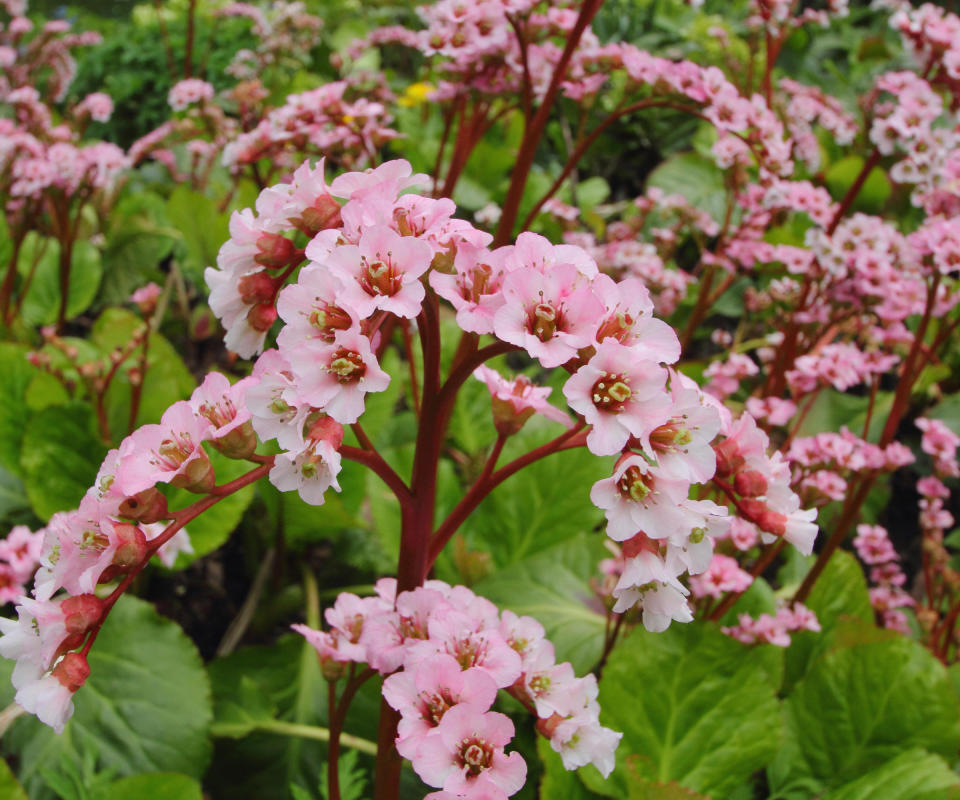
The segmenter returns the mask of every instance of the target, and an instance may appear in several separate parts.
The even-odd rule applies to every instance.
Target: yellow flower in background
[[[405,107],[412,107],[420,105],[427,101],[430,95],[435,89],[432,84],[425,82],[418,82],[408,86],[403,95],[397,101],[400,106]]]

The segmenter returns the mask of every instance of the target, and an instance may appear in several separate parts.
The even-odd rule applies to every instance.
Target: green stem
[[[322,727],[276,720],[269,720],[256,723],[252,729],[256,731],[326,742],[330,741],[330,730]],[[371,755],[377,755],[377,744],[371,741],[345,733],[340,733],[340,742],[347,747]],[[214,723],[210,730],[212,736],[216,738],[235,738],[238,729],[230,723]]]

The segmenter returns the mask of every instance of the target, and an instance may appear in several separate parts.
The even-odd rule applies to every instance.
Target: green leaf
[[[147,369],[143,382],[135,426],[159,422],[165,410],[174,403],[189,396],[195,387],[194,379],[171,343],[158,333],[151,333],[149,343]],[[97,320],[91,334],[91,340],[105,355],[127,344],[134,332],[145,323],[130,311],[114,308],[106,310]],[[111,384],[106,400],[111,431],[116,438],[127,432],[132,392],[125,368],[121,368]],[[125,363],[125,367],[139,363],[140,353],[138,349]]]
[[[39,372],[26,360],[28,348],[7,342],[0,342],[0,373],[4,377],[0,382],[0,466],[17,476],[21,476],[20,465],[20,454],[22,441],[30,411],[25,401],[26,394],[30,383]]]
[[[22,483],[18,478],[0,467],[0,519],[6,520],[12,516],[29,510],[29,503]]]
[[[695,153],[682,153],[669,158],[652,171],[647,181],[647,189],[654,187],[659,188],[667,194],[680,194],[693,206],[709,213],[716,222],[720,223],[725,216],[727,197],[723,173],[712,160]]]
[[[192,554],[182,553],[178,556],[177,566],[182,567],[220,547],[237,526],[254,496],[255,486],[249,485],[225,497],[188,524],[187,529],[193,550]],[[208,452],[215,471],[217,483],[221,485],[237,478],[255,468],[252,463],[228,458],[209,447]],[[172,489],[167,493],[169,508],[177,510],[197,501],[200,496],[184,489]]]
[[[238,684],[229,692],[215,695],[214,720],[217,737],[242,738],[253,732],[260,724],[275,719],[277,709],[267,692],[255,681],[247,675],[240,675]]]
[[[824,800],[869,800],[880,796],[887,800],[943,800],[960,798],[960,776],[953,772],[942,758],[919,749],[911,749],[859,778],[824,796]]]
[[[59,246],[56,241],[50,240],[40,256],[35,273],[22,306],[22,317],[28,324],[37,325],[51,324],[57,321],[60,303]],[[99,251],[87,241],[77,241],[74,246],[71,261],[66,319],[72,319],[87,309],[95,298],[102,274],[101,259]],[[41,243],[37,242],[30,251],[21,254],[20,270],[29,269],[29,265],[24,266],[24,261],[40,253]]]
[[[715,797],[724,797],[766,764],[777,750],[781,726],[780,709],[767,673],[752,651],[708,624],[673,625],[664,633],[652,634],[638,628],[612,652],[600,683],[601,722],[624,733],[616,769],[609,781],[602,781],[594,769],[581,771],[589,787],[608,796],[627,796],[631,773],[623,756],[632,753],[638,756],[633,768],[640,778],[661,783],[677,782],[686,787]]]
[[[203,796],[200,784],[193,778],[183,774],[155,772],[124,778],[113,783],[104,793],[99,796],[98,800],[202,800]]]
[[[229,237],[228,223],[229,215],[220,213],[214,200],[194,190],[186,184],[180,184],[170,195],[167,205],[167,215],[173,228],[180,232],[183,252],[182,265],[185,273],[199,286],[203,286],[203,270],[208,266],[214,265],[219,248]]]
[[[852,210],[875,214],[881,211],[892,191],[892,187],[883,170],[878,167],[873,167],[852,205]],[[832,164],[825,175],[825,180],[827,187],[834,199],[839,200],[847,193],[861,172],[865,162],[860,155],[850,155]]]
[[[112,769],[122,776],[145,772],[177,772],[198,779],[204,774],[211,752],[208,734],[212,715],[209,683],[197,650],[176,624],[159,616],[148,603],[124,595],[111,612],[89,656],[91,675],[74,697],[75,713],[61,737],[32,717],[20,718],[4,737],[4,743],[20,757],[20,779],[32,797],[42,784],[41,770],[75,758],[81,747],[95,747],[102,767]]]
[[[602,652],[606,619],[601,605],[589,583],[597,574],[597,565],[605,552],[600,537],[581,535],[496,572],[472,588],[502,607],[538,619],[555,647],[558,661],[570,661],[579,675],[596,666]]]
[[[598,480],[611,474],[608,459],[599,459],[582,447],[553,454],[529,466],[512,476],[494,490],[465,522],[462,532],[470,549],[486,549],[499,567],[509,565],[596,527],[602,520],[602,515],[588,502],[589,488]],[[502,457],[500,465],[542,443],[563,431],[560,426],[545,420],[531,419]]]
[[[786,738],[781,750],[767,772],[772,790],[787,797],[799,797],[837,788],[913,748],[923,748],[946,758],[954,759],[960,739],[958,702],[944,667],[919,644],[902,636],[892,640],[861,644],[834,651],[816,662],[785,703]]]
[[[27,800],[27,796],[5,761],[0,758],[0,796],[6,800]]]
[[[37,515],[46,520],[56,512],[76,508],[95,478],[107,450],[95,433],[94,412],[85,404],[73,403],[68,405],[48,407],[32,417],[26,426],[21,457],[22,474],[28,497]]]
[[[803,676],[814,661],[836,646],[835,633],[839,632],[838,623],[859,621],[862,626],[871,627],[874,618],[865,577],[859,564],[853,556],[843,551],[837,551],[832,556],[825,570],[814,585],[806,604],[816,614],[822,629],[821,633],[797,632],[791,636],[791,644],[785,654],[785,692],[789,690]]]

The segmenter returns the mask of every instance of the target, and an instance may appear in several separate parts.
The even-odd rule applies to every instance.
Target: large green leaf
[[[598,458],[582,447],[556,453],[536,462],[513,475],[496,488],[464,523],[462,532],[470,549],[488,550],[497,566],[510,565],[594,528],[602,522],[603,516],[589,501],[590,487],[597,481],[610,475],[611,467],[608,459]],[[512,445],[500,461],[500,466],[562,432],[562,428],[545,420],[531,420]]]
[[[834,651],[815,663],[785,703],[786,735],[784,745],[768,772],[771,788],[785,797],[805,797],[844,785],[912,748],[922,748],[951,759],[955,757],[960,738],[957,700],[944,667],[918,643],[904,637],[858,645]]]
[[[204,774],[211,752],[208,733],[212,715],[209,683],[198,653],[178,626],[158,615],[148,603],[124,595],[111,612],[89,656],[91,675],[75,697],[75,713],[61,737],[30,716],[18,720],[4,738],[4,744],[20,756],[19,776],[32,797],[43,795],[41,770],[53,769],[65,759],[75,758],[82,749],[95,749],[103,768],[112,769],[121,776],[147,772],[179,772],[196,779]]]
[[[710,624],[674,625],[664,633],[652,634],[638,628],[611,655],[600,684],[601,720],[608,726],[623,732],[616,770],[607,782],[592,768],[581,771],[591,789],[609,796],[627,797],[630,778],[626,757],[635,753],[634,771],[640,778],[661,783],[673,782],[714,797],[724,797],[764,766],[777,750],[781,726],[780,708],[767,674],[750,649],[728,637]]]
[[[23,263],[36,255],[38,259],[35,273],[22,306],[22,316],[27,323],[35,325],[51,324],[57,321],[60,302],[59,245],[51,239],[44,250],[39,240],[21,255],[20,271],[30,268]],[[95,298],[102,274],[100,252],[87,241],[77,241],[74,246],[70,270],[66,319],[74,318],[88,308]]]
[[[77,507],[86,491],[93,483],[107,449],[95,434],[95,422],[92,410],[84,404],[74,403],[66,405],[49,407],[34,415],[27,424],[21,457],[22,474],[28,498],[38,516],[46,520],[56,512]]]
[[[695,153],[682,153],[671,157],[659,165],[650,175],[647,181],[647,188],[658,187],[667,194],[680,194],[694,207],[707,212],[718,223],[722,221],[725,214],[727,199],[723,173],[712,160]]]
[[[881,797],[885,800],[955,800],[960,797],[960,776],[953,772],[942,758],[919,749],[911,749],[855,780],[824,796],[824,800],[870,800]]]
[[[798,632],[791,635],[792,642],[785,654],[785,689],[789,690],[805,673],[814,661],[836,646],[841,626],[846,636],[856,627],[864,635],[869,635],[862,629],[871,627],[874,616],[870,602],[866,581],[862,568],[853,556],[843,551],[837,551],[831,558],[826,568],[815,584],[806,605],[815,612],[822,629],[820,633]]]
[[[581,535],[496,572],[476,585],[474,589],[504,608],[535,618],[542,624],[555,647],[558,660],[571,662],[579,675],[595,667],[602,653],[606,618],[601,603],[588,582],[597,575],[597,564],[605,553],[600,537]]]
[[[175,243],[178,232],[166,225],[166,208],[164,199],[149,191],[139,191],[123,198],[113,210],[107,245],[103,253],[104,275],[100,295],[100,302],[115,303],[125,303],[133,291],[151,280],[160,281],[162,276],[157,266],[170,252]]]
[[[229,214],[220,214],[215,201],[185,184],[180,184],[170,195],[167,205],[167,215],[173,228],[180,232],[182,249],[182,265],[185,273],[198,285],[203,286],[203,270],[208,266],[214,265],[219,248],[229,237]]]
[[[193,778],[186,775],[175,773],[163,773],[155,772],[124,778],[112,783],[105,792],[98,796],[97,800],[202,800],[203,795],[200,784]]]
[[[882,168],[873,167],[860,189],[852,205],[852,210],[875,214],[879,213],[892,192],[892,187]],[[826,185],[834,199],[839,200],[844,197],[862,171],[865,162],[861,155],[849,155],[831,165],[825,176]]]
[[[0,373],[4,377],[0,381],[0,465],[15,475],[20,475],[20,453],[22,440],[30,412],[25,400],[28,387],[38,372],[26,359],[28,348],[3,341],[0,345]]]

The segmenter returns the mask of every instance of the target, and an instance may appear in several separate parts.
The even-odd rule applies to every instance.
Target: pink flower
[[[117,488],[127,496],[131,496],[158,483],[167,483],[193,491],[206,492],[213,487],[215,478],[213,468],[202,446],[202,442],[209,439],[212,427],[209,420],[194,413],[190,402],[180,401],[169,407],[162,417],[160,424],[145,425],[126,438],[120,445],[120,461],[116,477]]]
[[[630,454],[620,459],[611,478],[600,480],[591,488],[591,501],[606,514],[607,522],[607,534],[616,541],[627,541],[640,531],[654,538],[664,538],[682,531],[690,532],[690,515],[681,507],[689,493],[689,483],[664,476],[641,455]]]
[[[633,350],[612,339],[605,339],[597,348],[596,354],[565,383],[563,391],[571,407],[582,415],[592,427],[587,439],[588,448],[596,455],[611,455],[621,450],[632,436],[647,444],[650,433],[664,415],[670,400],[663,390],[667,375],[666,371],[654,362],[639,358]]]
[[[207,374],[202,384],[194,390],[189,402],[193,412],[211,423],[209,438],[213,445],[229,456],[235,458],[244,458],[252,454],[256,448],[257,440],[250,423],[251,415],[244,402],[247,390],[258,382],[256,378],[246,377],[232,385],[222,373],[212,372]]]
[[[579,349],[588,346],[592,341],[597,319],[602,312],[602,305],[575,267],[569,264],[557,264],[545,274],[531,267],[520,268],[508,274],[503,285],[504,304],[494,314],[494,332],[499,339],[523,348],[546,368],[559,366],[574,357]]]
[[[374,226],[364,229],[358,245],[345,245],[335,248],[329,257],[326,264],[332,273],[341,279],[344,287],[337,300],[347,307],[354,309],[361,318],[367,318],[379,309],[407,318],[416,318],[426,293],[420,277],[429,269],[433,255],[431,248],[424,242],[415,238],[401,236],[387,226]]]
[[[752,576],[740,568],[735,559],[719,554],[715,554],[707,570],[703,573],[690,579],[690,588],[696,598],[708,596],[716,598],[727,592],[742,593],[754,582]]]
[[[318,340],[309,341],[287,354],[300,395],[304,400],[344,425],[356,422],[364,410],[364,395],[368,392],[385,391],[390,381],[390,376],[380,368],[369,341],[357,328],[337,332],[332,342],[328,343]]]
[[[181,111],[194,104],[212,100],[214,93],[214,87],[207,82],[200,79],[190,78],[180,81],[171,88],[168,95],[168,102],[173,111]]]
[[[491,252],[484,247],[463,244],[457,248],[453,275],[431,270],[428,281],[438,295],[449,301],[457,312],[457,323],[464,331],[482,334],[494,333],[494,314],[504,303],[504,298],[501,290],[512,248],[508,246],[499,248]]]
[[[146,285],[135,290],[130,297],[130,301],[137,305],[142,314],[151,314],[156,306],[156,302],[162,291],[160,287],[154,282],[151,282]]]
[[[519,753],[505,754],[502,748],[513,738],[514,725],[505,715],[487,711],[481,706],[466,703],[455,706],[445,713],[434,733],[424,739],[412,763],[414,769],[424,782],[459,797],[478,799],[484,797],[500,800],[516,793],[524,784],[526,777],[526,765]]]
[[[308,439],[301,450],[294,452],[283,452],[277,455],[269,474],[269,481],[281,491],[291,491],[295,489],[304,501],[313,505],[323,505],[326,491],[331,485],[337,491],[341,490],[336,478],[341,468],[341,455],[329,442]]]
[[[500,435],[511,435],[517,432],[534,413],[538,413],[569,428],[572,424],[567,414],[551,405],[547,400],[552,390],[546,387],[536,387],[525,375],[519,375],[511,381],[504,378],[491,368],[482,365],[473,372],[474,377],[484,382],[492,397],[494,423]]]
[[[408,651],[405,667],[409,669],[416,666],[437,653],[445,653],[453,657],[464,670],[476,666],[488,673],[499,688],[505,688],[513,684],[521,674],[521,659],[517,652],[510,647],[495,629],[480,629],[476,620],[459,610],[446,606],[438,609],[431,615],[428,625],[429,639],[413,644]]]
[[[419,746],[440,723],[448,710],[464,702],[484,711],[490,710],[496,697],[497,687],[492,678],[483,670],[476,668],[461,669],[456,660],[445,654],[437,654],[417,666],[415,670],[406,670],[387,677],[383,685],[383,697],[402,716],[398,728],[397,749],[402,756],[411,760],[415,759]]]
[[[680,344],[675,332],[667,323],[653,317],[653,303],[646,285],[640,279],[629,277],[615,283],[607,274],[599,274],[590,286],[605,305],[604,315],[600,317],[595,340],[600,343],[609,338],[614,338],[622,344],[636,350],[637,356],[659,363],[674,363],[680,356]]]
[[[343,282],[325,267],[315,264],[309,264],[300,271],[297,282],[284,288],[278,296],[277,309],[279,316],[286,323],[278,336],[278,345],[284,350],[294,348],[309,339],[318,338],[330,343],[338,331],[347,330],[359,324],[360,316],[357,311],[342,301]]]

